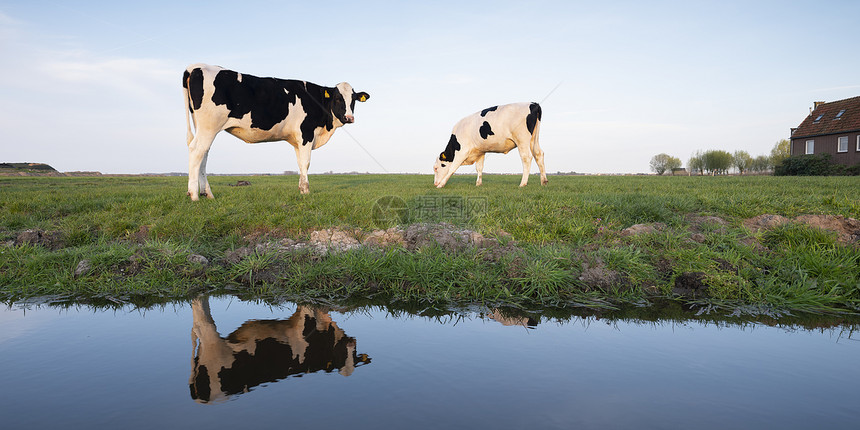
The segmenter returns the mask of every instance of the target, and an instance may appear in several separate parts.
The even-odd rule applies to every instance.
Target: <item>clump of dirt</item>
[[[344,251],[354,249],[360,247],[360,242],[358,238],[360,234],[360,230],[346,230],[333,228],[329,229],[318,230],[311,232],[308,244],[317,249],[323,252],[330,250]]]
[[[690,240],[697,243],[705,243],[707,238],[704,234],[700,233],[694,233],[690,235]]]
[[[42,246],[49,249],[54,250],[64,247],[64,242],[62,233],[58,231],[46,231],[38,229],[29,229],[20,233],[15,240],[15,245],[29,244]]]
[[[375,230],[367,235],[362,242],[363,245],[368,246],[376,246],[380,247],[395,246],[406,246],[405,235],[403,230],[395,227],[393,227],[386,230]]]
[[[140,244],[145,243],[148,238],[150,234],[151,226],[145,225],[141,225],[136,232],[129,232],[125,235],[128,239]]]
[[[404,238],[408,249],[415,250],[435,245],[437,245],[449,251],[456,251],[461,250],[470,246],[482,246],[489,240],[479,233],[466,229],[459,229],[447,223],[441,223],[439,224],[415,224],[411,225],[406,229]]]
[[[627,228],[623,229],[620,233],[621,237],[636,236],[642,234],[647,234],[665,230],[666,228],[666,224],[659,222],[655,222],[657,223],[639,224],[633,225]]]
[[[485,242],[480,254],[484,261],[493,262],[497,263],[503,260],[506,256],[519,253],[522,250],[512,241],[503,242],[489,240]]]
[[[755,217],[743,220],[743,224],[746,228],[754,233],[756,233],[762,230],[769,230],[780,226],[789,222],[789,219],[779,215],[768,214],[764,214]]]
[[[816,228],[837,233],[839,242],[848,243],[860,243],[860,223],[857,219],[831,215],[801,215],[796,217],[792,220],[783,216],[770,214],[765,214],[744,220],[743,224],[746,228],[755,233],[772,229],[790,222],[801,223]]]
[[[840,241],[846,243],[855,243],[860,242],[860,221],[852,218],[845,218],[844,216],[822,215],[802,215],[795,218],[795,222],[803,223],[815,228],[836,232]]]
[[[598,258],[590,264],[587,262],[582,262],[583,270],[579,278],[579,280],[586,284],[589,288],[596,288],[603,291],[624,291],[628,290],[632,287],[625,275],[617,271],[610,269]]]
[[[675,280],[675,284],[673,289],[673,293],[688,299],[704,298],[708,296],[707,291],[707,285],[704,283],[706,274],[702,272],[685,272],[678,275]]]
[[[209,261],[205,256],[198,254],[190,254],[187,258],[188,263],[196,264],[204,266],[208,266],[209,265]]]
[[[252,286],[261,283],[276,283],[279,279],[278,272],[271,270],[266,269],[243,273],[235,278],[238,281],[246,285]]]
[[[223,260],[231,264],[236,264],[240,262],[246,258],[254,253],[253,248],[249,247],[242,247],[234,250],[229,251],[224,254]]]
[[[721,234],[724,234],[729,223],[725,220],[716,216],[703,216],[688,214],[684,218],[690,225],[689,230],[695,234],[700,234],[707,231],[714,231]],[[706,227],[711,226],[711,229]]]
[[[497,239],[485,237],[479,233],[466,229],[460,229],[445,223],[439,224],[414,224],[405,229],[393,227],[385,230],[375,230],[369,233],[364,233],[358,229],[329,228],[310,232],[308,240],[283,239],[277,242],[264,242],[235,249],[224,254],[223,261],[234,265],[255,253],[275,253],[305,250],[318,254],[351,250],[366,247],[385,247],[400,246],[412,251],[431,246],[440,246],[450,251],[459,251],[469,247],[498,248],[498,258],[511,250],[514,241],[510,241],[503,247]],[[511,236],[505,232],[501,232],[500,237]]]
[[[721,258],[717,258],[713,260],[718,264],[720,271],[727,272],[737,274],[739,270],[739,268],[730,262]]]
[[[669,281],[674,271],[672,263],[670,260],[661,257],[656,260],[654,264],[656,270],[661,280],[665,281]]]
[[[87,274],[92,270],[92,265],[91,261],[87,259],[82,259],[78,264],[74,272],[74,277],[78,278]]]
[[[253,244],[268,243],[266,242],[278,241],[289,236],[289,232],[276,227],[277,228],[257,228],[249,232],[243,236],[243,240],[248,243]]]
[[[145,252],[139,249],[125,261],[112,267],[111,271],[120,275],[121,276],[134,276],[143,272],[144,264],[147,258]]]
[[[309,241],[304,244],[300,242],[294,243],[293,247],[307,246],[323,252],[331,250],[340,251],[355,249],[364,246],[386,247],[391,246],[402,246],[410,250],[417,250],[431,246],[439,246],[451,251],[457,251],[472,246],[482,246],[492,243],[496,243],[495,239],[489,239],[474,231],[466,229],[459,229],[447,223],[438,224],[414,224],[404,229],[394,227],[384,230],[375,230],[366,234],[359,230],[351,230],[336,228],[311,231]]]

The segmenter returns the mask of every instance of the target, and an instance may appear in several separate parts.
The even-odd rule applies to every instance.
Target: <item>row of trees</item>
[[[688,161],[687,168],[691,174],[695,173],[716,175],[725,174],[733,167],[741,175],[750,172],[760,173],[774,170],[775,166],[779,166],[790,153],[790,141],[785,138],[776,143],[770,154],[753,157],[747,152],[740,150],[732,153],[722,150],[697,151]],[[654,156],[650,163],[651,170],[660,175],[682,166],[681,159],[663,153]]]

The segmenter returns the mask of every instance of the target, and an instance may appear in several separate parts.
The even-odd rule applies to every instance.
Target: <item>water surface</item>
[[[641,322],[584,317],[567,320],[505,318],[491,312],[468,312],[437,317],[422,317],[376,309],[342,312],[291,305],[275,307],[228,298],[208,298],[152,309],[98,310],[84,306],[65,309],[46,306],[0,310],[0,383],[4,393],[0,408],[0,428],[211,428],[268,427],[377,429],[382,428],[802,428],[855,429],[860,421],[860,342],[847,326],[812,330],[761,325],[687,321]]]

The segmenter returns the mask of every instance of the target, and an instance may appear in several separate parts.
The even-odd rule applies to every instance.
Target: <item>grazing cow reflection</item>
[[[337,368],[340,375],[349,376],[356,367],[370,362],[370,358],[365,354],[356,355],[354,338],[346,336],[326,312],[300,306],[292,316],[285,320],[249,320],[225,338],[220,337],[210,311],[208,298],[202,297],[192,301],[193,322],[192,335],[193,357],[189,383],[192,398],[201,403],[223,400],[232,395],[248,392],[252,387],[286,378],[291,375],[298,375],[320,371],[331,372]]]
[[[505,326],[521,326],[530,329],[534,329],[539,323],[539,321],[531,317],[524,317],[507,315],[498,309],[493,309],[491,313],[484,314],[486,317],[499,323]]]

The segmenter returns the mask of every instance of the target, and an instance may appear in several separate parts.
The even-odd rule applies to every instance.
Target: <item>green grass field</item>
[[[90,177],[78,178],[0,177],[0,256],[0,297],[7,301],[50,295],[86,300],[144,301],[187,297],[197,292],[225,289],[252,296],[335,300],[369,298],[381,301],[428,301],[436,303],[491,302],[520,307],[606,306],[670,299],[728,308],[753,307],[812,312],[857,312],[860,308],[860,245],[838,241],[833,233],[794,223],[754,234],[743,228],[742,220],[766,213],[792,217],[807,213],[860,218],[860,177],[749,177],[551,176],[549,185],[542,188],[534,174],[528,187],[518,189],[519,175],[488,175],[481,187],[474,187],[474,175],[456,175],[443,190],[434,189],[430,175],[312,175],[310,195],[299,195],[295,176],[209,177],[216,199],[191,202],[185,195],[187,177]],[[285,255],[258,252],[238,262],[225,261],[224,253],[261,242],[290,238],[304,241],[313,230],[335,227],[370,231],[393,224],[450,223],[501,240],[496,249],[365,249],[321,255],[303,251]],[[54,244],[13,244],[21,232],[33,228],[54,234]],[[663,223],[666,227],[652,233],[623,237],[621,230],[640,223]],[[81,259],[90,260],[94,269],[81,277],[73,274]],[[727,224],[696,223],[691,216],[718,216]],[[191,253],[207,256],[211,263],[205,266],[186,261]],[[379,214],[379,199],[403,210]],[[692,278],[696,294],[678,293]],[[238,180],[251,181],[251,186],[231,187]]]

